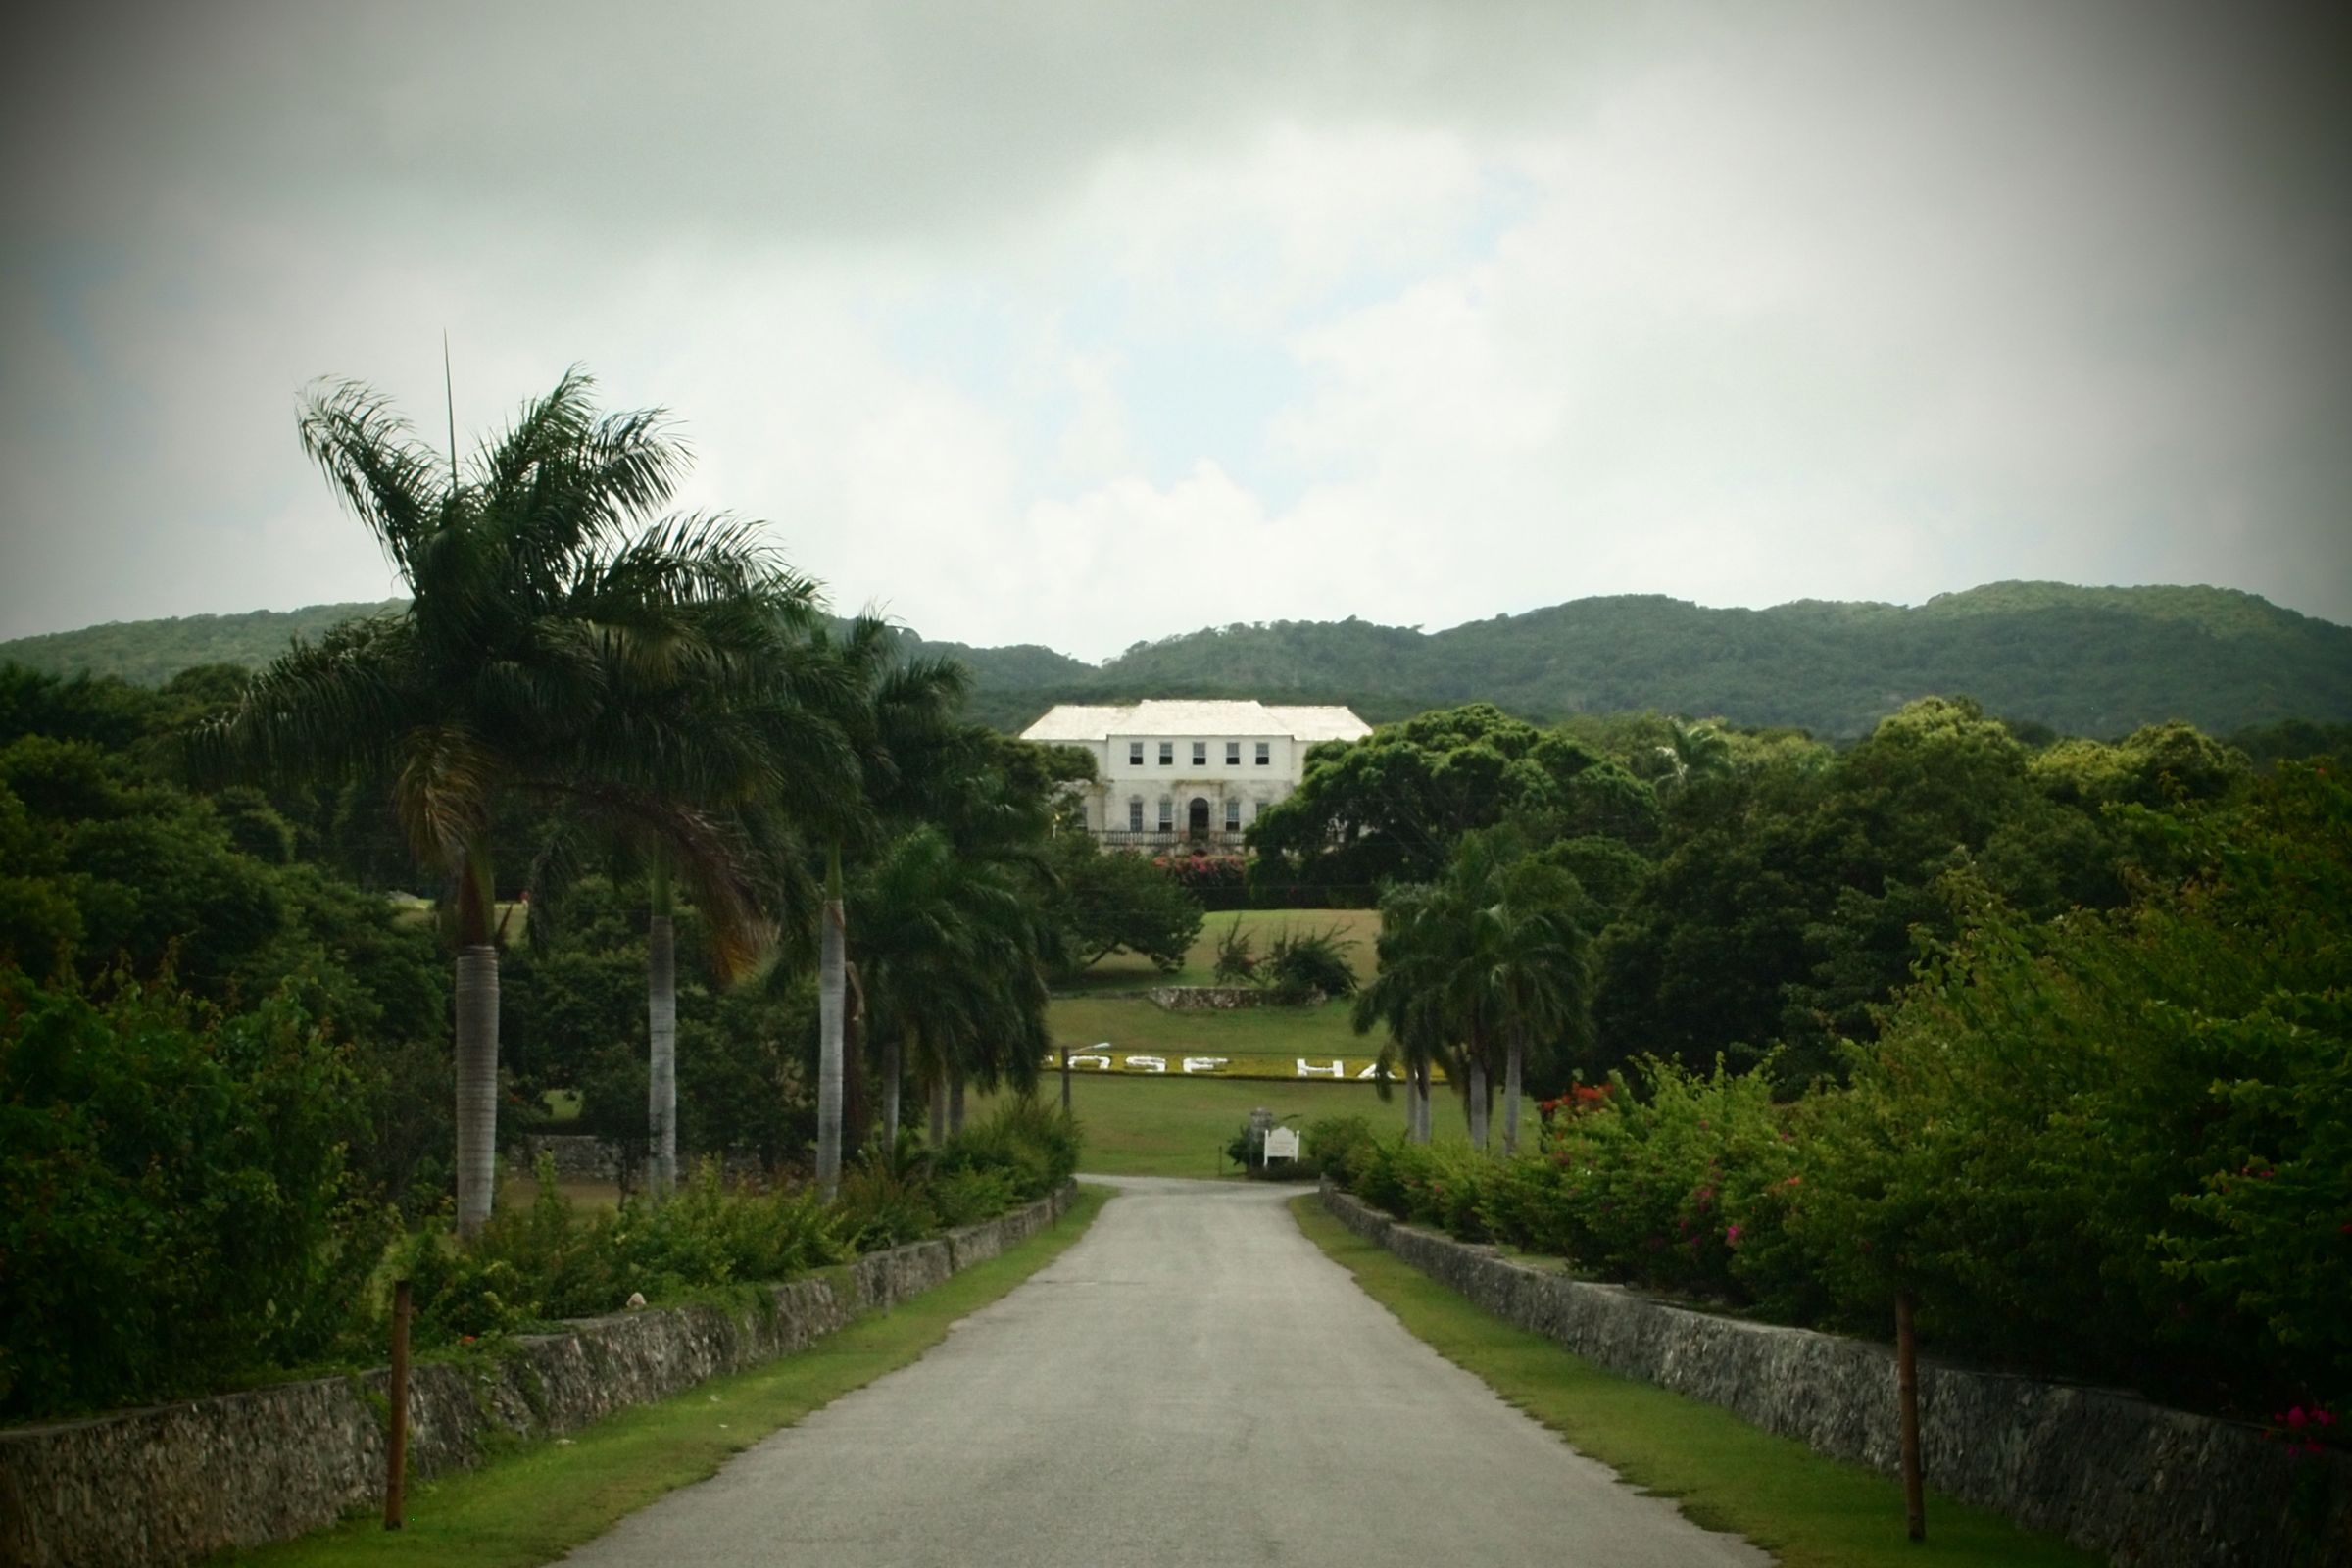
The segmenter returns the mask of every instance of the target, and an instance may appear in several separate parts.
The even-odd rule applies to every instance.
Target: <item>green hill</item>
[[[2067,733],[2113,737],[2144,723],[2178,716],[2218,734],[2286,718],[2352,721],[2352,629],[2281,609],[2253,594],[2203,587],[2082,588],[2048,582],[2002,582],[1905,606],[1803,600],[1764,610],[1709,609],[1656,595],[1592,598],[1430,633],[1355,620],[1230,625],[1138,645],[1099,667],[1035,644],[986,649],[905,636],[908,651],[960,658],[974,673],[974,716],[1015,730],[1055,701],[1118,701],[1150,696],[1244,696],[1348,703],[1373,721],[1480,698],[1536,718],[1647,709],[1759,724],[1795,724],[1827,737],[1856,736],[1902,703],[1926,694],[1968,693],[2004,717],[2037,720]],[[398,607],[397,603],[123,623],[0,644],[0,658],[63,672],[84,669],[152,684],[192,662],[264,662],[297,633],[312,637],[340,617]]]
[[[312,606],[289,612],[259,611],[236,614],[205,614],[140,621],[111,622],[76,630],[0,642],[0,662],[13,662],[49,673],[113,675],[140,685],[160,685],[179,671],[197,664],[228,663],[258,666],[276,657],[296,635],[314,641],[328,628],[347,619],[401,610],[408,601],[392,600],[376,603],[346,603]]]

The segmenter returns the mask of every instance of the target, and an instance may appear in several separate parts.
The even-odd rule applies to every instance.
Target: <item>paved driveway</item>
[[[1770,1560],[1745,1543],[1693,1528],[1667,1501],[1639,1495],[1412,1338],[1297,1231],[1278,1188],[1117,1178],[1121,1191],[1081,1243],[1001,1301],[966,1318],[933,1352],[745,1451],[712,1480],[668,1495],[565,1561],[593,1565],[808,1564],[836,1568],[875,1565],[1161,1565],[1311,1564],[1349,1568],[1594,1564],[1617,1568],[1726,1568]]]

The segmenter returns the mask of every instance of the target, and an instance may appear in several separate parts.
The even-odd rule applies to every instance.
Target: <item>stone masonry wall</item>
[[[378,1370],[68,1422],[0,1431],[0,1565],[10,1568],[136,1568],[182,1563],[305,1533],[382,1498],[388,1370]],[[625,1406],[661,1399],[711,1377],[752,1367],[807,1346],[864,1314],[919,1294],[1043,1229],[1068,1209],[1074,1188],[1004,1216],[771,1288],[775,1310],[739,1313],[709,1305],[649,1310],[570,1323],[563,1333],[522,1338],[508,1354],[412,1366],[409,1473],[420,1479],[474,1465],[497,1435],[548,1437],[582,1428]]]
[[[1272,1005],[1271,994],[1262,988],[1248,986],[1231,987],[1166,986],[1149,989],[1146,994],[1152,1003],[1165,1010],[1178,1011],[1204,1010],[1232,1010]]]
[[[2135,1568],[2352,1568],[2352,1458],[2292,1456],[2252,1426],[2167,1409],[2128,1394],[1923,1362],[1920,1370],[1923,1463],[1930,1485]],[[1895,1376],[1890,1348],[1834,1335],[1727,1318],[1670,1305],[1618,1286],[1581,1282],[1392,1218],[1327,1186],[1321,1200],[1340,1221],[1505,1320],[1546,1336],[1600,1366],[1725,1407],[1761,1428],[1803,1442],[1819,1452],[1892,1474],[1898,1461]]]

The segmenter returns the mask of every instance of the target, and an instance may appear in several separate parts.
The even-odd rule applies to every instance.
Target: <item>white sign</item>
[[[1302,1142],[1300,1133],[1295,1129],[1278,1127],[1269,1130],[1265,1137],[1263,1154],[1265,1160],[1270,1161],[1278,1158],[1296,1160],[1299,1157]]]
[[[1153,1055],[1127,1055],[1124,1060],[1129,1071],[1163,1074],[1167,1071],[1167,1063],[1164,1057]]]
[[[1303,1058],[1296,1058],[1296,1076],[1301,1078],[1324,1077],[1339,1079],[1347,1077],[1344,1061],[1335,1058],[1328,1067],[1315,1066]]]
[[[1184,1073],[1215,1072],[1229,1064],[1229,1058],[1219,1057],[1189,1056],[1182,1059],[1182,1069]]]

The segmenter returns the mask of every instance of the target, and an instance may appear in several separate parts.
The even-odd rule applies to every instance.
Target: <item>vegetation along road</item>
[[[938,1350],[749,1449],[709,1482],[671,1494],[564,1560],[580,1565],[747,1563],[803,1555],[843,1568],[863,1564],[1269,1564],[1588,1563],[1691,1568],[1767,1562],[1752,1545],[1694,1527],[1669,1501],[1637,1494],[1410,1336],[1295,1228],[1280,1188],[1131,1177],[1083,1241],[1010,1296],[965,1320]]]

